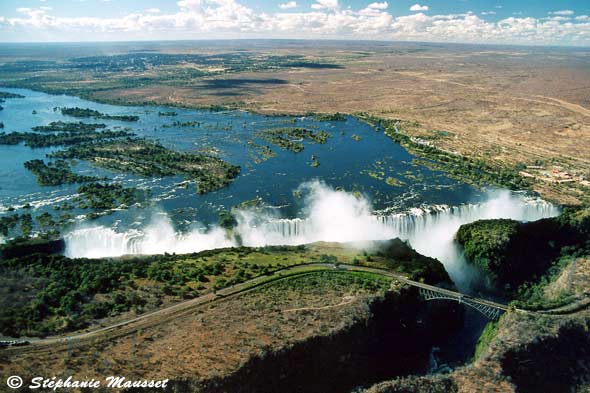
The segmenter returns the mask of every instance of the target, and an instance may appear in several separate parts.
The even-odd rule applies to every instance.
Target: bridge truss
[[[442,290],[444,291],[435,290],[427,288],[419,288],[419,293],[421,297],[427,301],[434,300],[447,300],[456,301],[461,304],[464,304],[476,310],[491,320],[497,320],[506,309],[505,307],[489,302],[481,300],[450,291]]]

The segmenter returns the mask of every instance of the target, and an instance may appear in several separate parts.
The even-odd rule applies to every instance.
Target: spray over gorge
[[[507,191],[490,191],[482,203],[455,206],[437,205],[428,207],[414,208],[404,212],[375,211],[367,197],[336,190],[319,181],[301,184],[298,190],[303,196],[303,205],[299,214],[292,218],[281,217],[275,210],[266,208],[233,211],[237,221],[234,230],[228,231],[216,226],[180,232],[175,229],[170,219],[163,213],[155,213],[150,223],[143,229],[121,232],[105,227],[91,227],[77,229],[65,235],[68,256],[94,258],[120,256],[130,254],[186,253],[233,246],[299,245],[321,241],[356,243],[365,248],[368,242],[375,240],[385,240],[398,237],[409,242],[418,252],[438,259],[443,262],[452,279],[459,285],[468,285],[470,267],[463,263],[462,256],[453,240],[455,234],[461,225],[483,219],[505,218],[523,221],[532,221],[557,215],[559,211],[555,206],[537,198]]]

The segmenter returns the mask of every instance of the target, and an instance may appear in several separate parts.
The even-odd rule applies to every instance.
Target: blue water
[[[479,201],[483,196],[477,189],[448,177],[444,174],[413,163],[414,157],[386,136],[382,131],[352,117],[344,121],[316,121],[312,118],[272,117],[238,111],[218,112],[149,106],[118,106],[97,103],[66,95],[51,95],[26,89],[0,89],[24,95],[25,99],[7,99],[0,114],[0,121],[5,125],[4,132],[29,132],[33,126],[45,125],[52,121],[82,121],[86,123],[106,123],[110,129],[129,128],[139,136],[155,140],[172,149],[190,152],[210,152],[233,164],[241,166],[241,173],[230,186],[204,195],[197,195],[194,183],[184,187],[179,184],[186,180],[180,177],[150,178],[104,170],[79,161],[72,167],[75,172],[90,175],[106,176],[125,185],[150,188],[153,203],[147,209],[167,212],[179,226],[197,220],[202,223],[216,222],[219,210],[228,209],[244,201],[260,198],[269,206],[279,206],[283,216],[292,217],[299,215],[300,201],[292,192],[301,184],[312,179],[320,179],[331,186],[359,192],[372,201],[375,209],[392,208],[401,210],[422,205],[441,204],[457,205],[463,203]],[[79,184],[54,187],[38,186],[35,177],[22,166],[25,161],[44,157],[61,147],[34,149],[23,146],[0,146],[0,214],[7,214],[6,209],[11,206],[18,212],[23,205],[30,204],[34,207],[26,210],[34,214],[46,211],[54,213],[53,208],[74,195]],[[332,136],[325,145],[305,142],[305,149],[297,154],[270,145],[277,156],[264,160],[247,142],[269,145],[255,136],[256,131],[273,128],[295,126],[328,131]],[[78,107],[95,109],[103,113],[135,115],[140,117],[139,122],[125,122],[99,119],[78,119],[62,115],[55,107]],[[97,219],[96,224],[130,227],[142,225],[151,215],[144,209],[132,208]],[[200,121],[200,127],[161,127],[176,122],[189,122]],[[403,182],[403,186],[392,186],[385,183],[387,176]],[[158,116],[158,112],[174,111],[178,115],[173,117]],[[312,154],[316,156],[321,165],[315,168],[310,166]],[[383,172],[379,180],[368,175],[370,171]],[[74,215],[81,216],[88,211],[75,211]],[[359,135],[360,140],[353,139],[352,135]]]

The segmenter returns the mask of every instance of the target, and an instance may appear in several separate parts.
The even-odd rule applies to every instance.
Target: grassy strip
[[[307,140],[314,143],[325,144],[331,135],[324,131],[314,131],[304,128],[288,127],[286,128],[279,128],[260,131],[256,132],[256,136],[267,142],[277,146],[283,149],[298,153],[302,151],[304,147],[302,140]]]
[[[494,340],[497,335],[499,325],[499,321],[491,321],[486,325],[477,342],[473,358],[474,361],[480,358],[487,349],[492,341]]]
[[[125,131],[104,131],[102,132],[87,132],[83,133],[75,132],[66,132],[59,134],[46,134],[13,132],[8,134],[4,133],[0,133],[0,145],[16,145],[24,142],[26,146],[33,148],[41,148],[55,146],[68,146],[100,140],[128,137],[134,135]]]
[[[415,162],[435,170],[439,170],[447,173],[452,177],[471,184],[479,186],[494,185],[511,189],[528,189],[531,185],[530,180],[522,177],[516,169],[492,166],[483,161],[474,159],[444,151],[427,143],[420,142],[405,134],[400,130],[401,124],[398,120],[383,119],[364,113],[356,114],[357,118],[374,126],[379,126],[383,128],[386,135],[415,155],[419,157]]]
[[[62,107],[60,110],[63,115],[68,116],[79,118],[89,118],[111,120],[123,121],[128,122],[137,122],[139,119],[139,117],[134,115],[111,115],[105,114],[95,110],[76,107],[72,108]]]
[[[229,184],[240,173],[240,167],[232,165],[218,158],[203,154],[196,154],[177,152],[166,148],[161,145],[142,139],[129,139],[122,140],[105,141],[76,145],[66,150],[54,153],[51,157],[67,159],[80,159],[89,161],[100,167],[147,176],[162,176],[181,175],[197,181],[197,192],[201,194],[221,188]]]
[[[68,163],[62,160],[59,160],[46,164],[43,160],[38,159],[25,162],[24,167],[35,175],[39,184],[43,186],[56,186],[66,184],[81,183],[100,180],[98,177],[90,176],[78,175],[72,172]]]
[[[22,95],[8,92],[0,91],[0,99],[20,98],[25,98]]]
[[[79,122],[76,123],[72,122],[66,122],[59,121],[55,122],[52,122],[47,125],[43,126],[37,126],[32,128],[33,131],[40,132],[68,132],[72,133],[83,132],[93,132],[98,129],[102,129],[106,128],[106,124],[100,123],[95,124],[95,123],[90,124]]]

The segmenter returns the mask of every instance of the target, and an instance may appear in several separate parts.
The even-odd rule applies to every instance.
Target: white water
[[[469,285],[468,268],[453,239],[460,225],[482,219],[497,218],[507,218],[523,221],[531,221],[556,215],[560,212],[555,206],[542,200],[504,191],[490,193],[486,202],[453,207],[445,206],[434,206],[427,208],[416,208],[404,213],[374,212],[369,201],[342,191],[336,191],[317,181],[300,186],[306,197],[302,218],[286,219],[258,211],[248,210],[236,212],[238,224],[234,237],[229,237],[224,229],[196,230],[185,233],[176,232],[167,216],[159,213],[146,228],[140,231],[135,230],[119,233],[107,227],[78,228],[65,236],[68,256],[92,258],[138,254],[186,253],[238,245],[236,238],[240,238],[243,245],[250,246],[279,245],[295,245],[320,241],[343,242],[364,242],[374,240],[385,240],[398,237],[408,241],[418,252],[441,260],[450,275],[460,288]]]
[[[134,230],[123,232],[117,232],[110,228],[100,226],[94,227],[81,228],[69,233],[65,236],[66,246],[66,255],[70,257],[100,258],[127,255],[148,255],[170,253],[188,253],[210,249],[229,247],[236,244],[234,240],[227,238],[225,230],[218,228],[205,232],[196,230],[186,233],[179,233],[175,231],[169,217],[161,213],[154,216],[151,223],[142,231]]]

